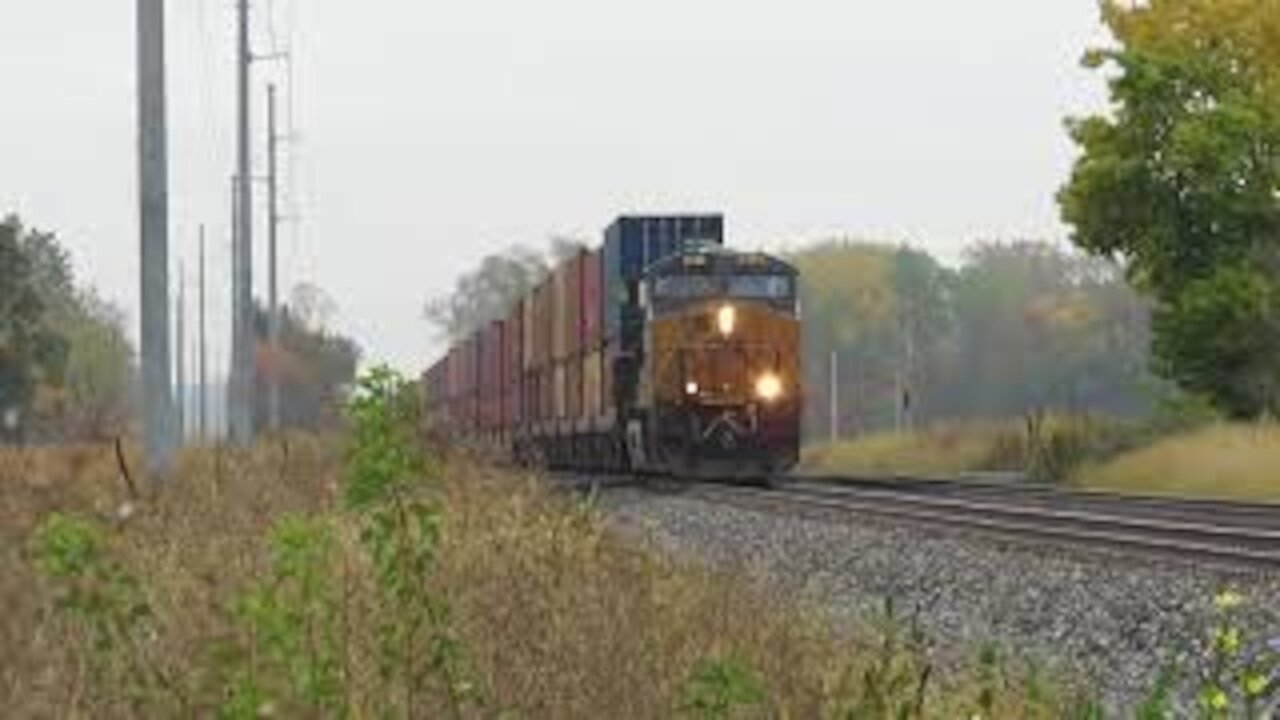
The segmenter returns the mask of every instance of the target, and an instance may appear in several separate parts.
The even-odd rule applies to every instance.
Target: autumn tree
[[[1132,281],[1155,299],[1154,350],[1156,370],[1188,389],[1211,398],[1225,413],[1245,419],[1280,412],[1280,0],[1154,0],[1141,4],[1106,3],[1103,14],[1117,44],[1087,53],[1086,66],[1108,71],[1112,108],[1106,114],[1070,121],[1071,133],[1083,152],[1059,197],[1064,219],[1074,227],[1073,242],[1090,252],[1124,261]]]
[[[958,266],[948,267],[922,250],[885,244],[837,241],[816,244],[789,256],[801,272],[807,423],[813,437],[825,437],[830,428],[829,384],[832,353],[839,361],[840,432],[846,435],[895,427],[899,417],[925,423],[947,419],[1016,417],[1039,409],[1138,416],[1150,410],[1152,384],[1147,372],[1150,312],[1113,263],[1034,242],[982,243],[969,248]]]
[[[259,427],[266,427],[268,416],[268,393],[264,390],[272,380],[278,381],[281,389],[281,422],[285,429],[320,431],[335,428],[340,418],[340,409],[353,385],[361,354],[360,346],[353,340],[333,330],[327,323],[337,308],[332,299],[317,285],[300,285],[291,293],[289,302],[281,306],[280,346],[273,349],[267,342],[267,311],[261,307],[255,307],[255,327],[258,339],[256,358],[257,383],[264,391],[254,394],[254,413]]]

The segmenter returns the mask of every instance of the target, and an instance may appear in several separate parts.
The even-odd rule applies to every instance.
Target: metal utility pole
[[[206,238],[205,227],[201,224],[199,241],[198,286],[198,354],[197,363],[199,395],[197,402],[198,417],[197,422],[198,438],[201,444],[208,440],[209,421],[208,416],[208,385],[207,364],[208,360],[207,343],[206,290]]]
[[[187,387],[186,368],[185,299],[186,286],[185,279],[185,271],[180,263],[179,269],[178,292],[176,311],[176,358],[175,425],[175,433],[179,447],[184,446],[187,437],[186,418],[187,411],[186,404]]]
[[[238,329],[234,339],[231,391],[232,440],[240,447],[249,447],[254,440],[254,422],[252,404],[254,393],[254,350],[255,338],[252,301],[253,227],[253,178],[250,139],[251,125],[250,71],[253,60],[249,33],[250,17],[248,0],[238,0],[238,145],[237,149],[238,169],[236,228],[236,275],[234,309]]]
[[[274,361],[280,357],[280,320],[278,300],[278,257],[277,246],[280,218],[278,200],[278,140],[276,105],[276,88],[274,84],[268,86],[268,166],[269,256],[268,327],[269,343]],[[274,432],[281,428],[281,393],[278,363],[273,362],[268,380],[269,384],[268,409],[269,427]]]
[[[171,423],[172,410],[170,368],[168,246],[168,180],[165,45],[165,0],[137,0],[137,45],[140,218],[140,244],[141,366],[143,394],[146,467],[154,482],[166,479],[172,469],[174,442]]]
[[[231,288],[229,314],[231,322],[231,336],[225,374],[225,382],[222,405],[222,426],[228,438],[233,434],[234,416],[240,390],[238,382],[238,349],[241,343],[242,327],[242,315],[240,311],[241,257],[241,247],[239,239],[239,178],[233,175],[230,180],[231,220],[230,224]]]

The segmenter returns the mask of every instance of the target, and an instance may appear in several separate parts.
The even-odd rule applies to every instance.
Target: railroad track
[[[972,531],[1041,546],[1081,546],[1137,554],[1164,556],[1184,561],[1241,566],[1280,572],[1280,505],[1123,495],[1114,493],[1077,491],[1029,484],[1008,476],[977,476],[960,479],[908,477],[860,477],[804,476],[782,479],[767,488],[711,483],[687,485],[660,483],[694,498],[772,511],[818,511],[829,517],[875,516],[918,525]]]
[[[784,480],[770,489],[709,484],[694,486],[688,491],[707,500],[742,503],[777,510],[815,510],[827,513],[877,516],[923,525],[976,531],[1041,545],[1076,545],[1133,553],[1156,554],[1194,562],[1237,565],[1280,571],[1280,506],[1128,496],[1108,493],[1073,492],[1011,483],[965,480],[808,477]]]

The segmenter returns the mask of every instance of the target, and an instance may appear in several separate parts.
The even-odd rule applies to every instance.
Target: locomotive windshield
[[[679,275],[656,278],[654,284],[654,296],[661,299],[688,299],[718,297],[737,297],[749,299],[788,299],[794,294],[793,278],[783,275],[743,275],[735,276]]]

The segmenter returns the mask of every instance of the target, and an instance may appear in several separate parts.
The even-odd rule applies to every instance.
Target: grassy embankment
[[[943,426],[908,434],[873,435],[831,447],[816,447],[807,453],[804,469],[817,472],[885,474],[889,473],[949,475],[970,472],[1023,470],[1031,465],[1053,476],[1047,479],[1088,488],[1140,493],[1280,502],[1280,426],[1216,424],[1160,437],[1145,428],[1095,421],[1076,421],[1060,419],[1048,420],[1036,441],[1030,441],[1025,425],[985,423]]]
[[[898,717],[972,717],[1061,717],[1078,707],[1048,684],[975,659],[971,672],[935,673],[921,644],[897,624],[845,638],[832,632],[821,614],[749,588],[737,579],[691,568],[615,539],[596,513],[545,491],[533,480],[459,462],[440,468],[421,494],[440,509],[417,538],[429,558],[405,587],[399,559],[385,565],[369,552],[367,517],[347,508],[339,453],[316,442],[300,438],[245,454],[194,452],[184,457],[178,479],[157,496],[130,501],[109,448],[0,453],[0,672],[0,705],[9,717],[446,717]],[[423,641],[405,645],[386,629],[400,628]],[[408,596],[382,592],[411,586]]]

